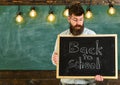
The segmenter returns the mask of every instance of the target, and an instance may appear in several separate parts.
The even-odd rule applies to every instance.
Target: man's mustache
[[[82,25],[75,25],[75,27],[82,27]]]

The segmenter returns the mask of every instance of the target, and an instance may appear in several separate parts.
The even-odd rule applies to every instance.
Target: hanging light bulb
[[[49,13],[49,15],[47,17],[47,21],[50,22],[54,22],[56,18],[53,12],[53,6],[50,6],[49,4],[49,10],[50,8]]]
[[[21,23],[25,20],[24,19],[21,12],[19,12],[16,17],[16,22]]]
[[[69,7],[67,5],[63,13],[63,16],[68,17],[69,15]]]
[[[24,19],[22,15],[22,12],[20,12],[20,6],[18,6],[18,12],[16,18],[16,22],[21,23],[25,20]]]
[[[31,18],[35,18],[37,15],[37,11],[36,13],[35,7],[32,7],[30,13],[29,11],[29,15]]]
[[[48,22],[54,22],[56,17],[55,16],[53,12],[50,12],[47,18]]]
[[[86,11],[85,17],[88,19],[92,18],[93,16],[92,11],[91,13],[90,6]]]
[[[108,12],[110,15],[114,15],[116,12],[116,11],[112,4],[110,2]]]
[[[88,20],[89,19],[93,17],[93,14],[90,8],[92,1],[93,0],[90,0],[88,7],[87,7],[85,16]]]

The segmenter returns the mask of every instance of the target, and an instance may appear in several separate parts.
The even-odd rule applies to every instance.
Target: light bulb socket
[[[114,6],[110,3],[109,4],[109,8],[112,7]]]
[[[31,7],[31,10],[35,10],[35,7]]]
[[[49,14],[54,14],[53,11],[49,11]]]
[[[69,9],[69,8],[68,4],[65,8],[65,9]]]
[[[91,11],[90,7],[87,7],[86,11]]]
[[[18,12],[17,15],[22,15],[22,12]]]

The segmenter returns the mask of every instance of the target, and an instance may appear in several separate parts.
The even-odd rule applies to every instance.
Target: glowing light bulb
[[[67,17],[69,16],[69,9],[65,9],[63,13],[64,16]]]
[[[52,13],[50,13],[47,18],[48,21],[50,22],[54,22],[55,20],[55,15]]]
[[[29,15],[31,18],[35,18],[37,15],[37,13],[35,9],[36,8],[32,8],[29,14]]]
[[[20,13],[16,16],[16,22],[21,23],[25,20],[24,19]]]
[[[115,8],[113,7],[109,7],[108,12],[110,15],[114,15],[116,12]]]
[[[86,18],[88,19],[92,18],[93,15],[91,11],[87,11],[85,15]]]

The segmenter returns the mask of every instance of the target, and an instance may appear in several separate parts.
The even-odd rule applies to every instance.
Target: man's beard
[[[70,23],[70,32],[74,35],[78,35],[82,34],[82,33],[84,29],[84,24],[82,25],[78,25],[72,26]]]

